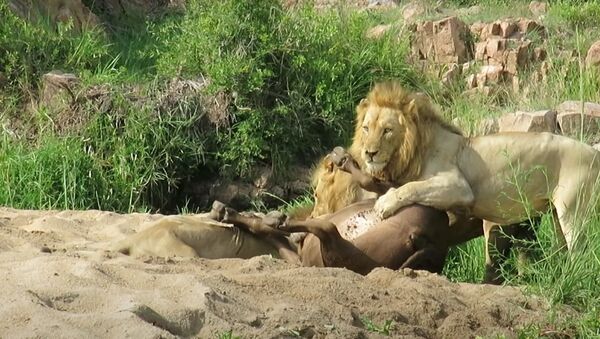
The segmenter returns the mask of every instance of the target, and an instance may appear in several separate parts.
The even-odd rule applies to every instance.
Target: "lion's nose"
[[[373,160],[374,156],[379,152],[377,151],[366,151],[365,149],[365,153],[370,160]]]

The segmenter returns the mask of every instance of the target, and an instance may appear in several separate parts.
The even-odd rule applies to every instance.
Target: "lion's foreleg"
[[[419,204],[436,208],[442,210],[450,210],[454,208],[470,208],[474,201],[474,195],[469,184],[460,173],[454,171],[436,175],[426,180],[410,182],[400,187],[389,189],[387,193],[377,199],[374,209],[381,217],[386,218],[392,215],[400,208],[413,204]]]

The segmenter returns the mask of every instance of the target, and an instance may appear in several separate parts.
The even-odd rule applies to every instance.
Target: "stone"
[[[431,61],[440,64],[463,63],[471,59],[471,46],[467,45],[465,37],[468,33],[467,26],[456,17],[450,17],[434,22],[428,21],[418,24],[415,31],[415,37],[413,40],[413,53],[418,59]]]
[[[593,135],[597,134],[600,130],[599,126],[600,122],[600,104],[590,102],[572,101],[567,101],[562,103],[556,108],[557,114],[557,120],[559,127],[563,134],[571,136],[579,135],[582,130],[585,136]],[[582,119],[583,121],[583,129],[582,126]]]
[[[544,26],[543,26],[534,20],[522,18],[517,23],[520,32],[525,35],[530,34],[535,32],[541,36],[543,39],[546,35],[545,30]]]
[[[448,86],[457,81],[458,79],[461,75],[461,67],[457,64],[451,64],[448,70],[443,74],[442,79],[442,83],[443,85]]]
[[[503,79],[503,67],[496,65],[485,65],[481,67],[477,80],[480,87],[485,84],[494,83],[500,83]]]
[[[529,9],[533,15],[538,17],[546,14],[547,12],[547,2],[533,1],[529,4]]]
[[[413,22],[418,16],[423,15],[426,11],[426,10],[422,2],[418,1],[414,1],[405,5],[402,9],[402,15],[405,21],[409,22]]]
[[[513,35],[514,32],[517,31],[517,27],[515,23],[508,21],[504,21],[500,23],[501,37],[506,38],[508,38]]]
[[[594,42],[589,49],[586,55],[585,63],[588,68],[598,68],[600,65],[600,40],[599,40],[595,42]]]
[[[467,84],[467,89],[472,89],[477,87],[477,78],[475,74],[470,74],[472,75],[467,76],[466,80]]]
[[[60,111],[67,108],[77,100],[77,89],[80,84],[80,80],[76,75],[59,71],[53,71],[43,75],[42,80],[41,92],[39,104],[52,111]]]
[[[272,183],[273,175],[273,171],[271,167],[262,167],[256,170],[257,174],[255,179],[253,181],[254,186],[257,188],[262,189],[266,189],[270,187]]]
[[[501,116],[498,120],[498,131],[501,132],[515,131],[520,132],[548,132],[555,133],[557,130],[557,116],[556,111],[550,110],[540,110],[542,111],[526,112],[519,111]]]
[[[481,37],[482,32],[487,26],[488,25],[480,21],[476,21],[478,22],[473,23],[469,28],[472,35],[477,37]]]
[[[497,119],[493,118],[487,118],[480,121],[478,129],[480,135],[486,135],[491,134],[498,133],[499,129],[499,124]]]
[[[388,24],[384,25],[378,25],[369,29],[365,34],[366,37],[372,39],[378,39],[384,36],[388,31],[392,29],[392,25],[391,24]]]
[[[547,54],[546,50],[542,47],[535,47],[533,53],[533,61],[537,62],[544,61],[546,60]]]

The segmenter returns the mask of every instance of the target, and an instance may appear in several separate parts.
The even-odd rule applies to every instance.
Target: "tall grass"
[[[0,5],[0,71],[8,80],[0,90],[0,119],[7,128],[1,146],[7,163],[23,163],[23,167],[7,167],[7,178],[11,184],[0,202],[26,208],[98,208],[122,211],[145,209],[168,211],[189,200],[184,189],[191,182],[213,176],[248,177],[257,164],[272,166],[277,176],[285,176],[289,164],[310,163],[324,151],[347,140],[353,123],[354,105],[374,80],[386,77],[399,77],[412,86],[420,79],[405,62],[408,46],[406,37],[400,40],[393,34],[377,41],[364,38],[365,31],[380,19],[377,15],[336,10],[319,12],[308,6],[292,11],[282,11],[279,1],[225,1],[199,0],[190,2],[187,11],[141,20],[128,19],[100,31],[73,32],[69,26],[33,25],[14,16],[5,5]],[[82,79],[77,101],[71,103],[71,116],[86,117],[85,125],[60,133],[60,119],[55,112],[38,110],[28,103],[37,100],[41,74],[55,69],[75,73]],[[173,98],[166,107],[161,100],[173,90],[168,85],[175,79],[208,79],[209,86],[197,94]],[[85,97],[88,89],[107,82],[110,97],[102,102]],[[59,186],[72,176],[69,194]],[[58,166],[57,159],[63,156],[74,161]],[[37,183],[31,178],[43,178],[44,183]],[[209,108],[207,100],[216,104]]]
[[[235,93],[227,113],[231,127],[226,134],[219,134],[218,160],[228,165],[224,171],[239,175],[248,175],[257,161],[265,161],[273,165],[276,171],[282,171],[292,160],[309,161],[329,147],[347,142],[353,121],[354,105],[368,89],[373,80],[385,77],[398,77],[408,84],[415,84],[417,76],[405,62],[408,49],[407,40],[400,41],[392,35],[376,41],[366,39],[364,33],[375,20],[372,16],[356,12],[334,11],[316,12],[312,6],[305,6],[292,11],[283,11],[277,0],[243,2],[229,0],[217,2],[192,2],[190,12],[168,30],[170,36],[167,49],[156,65],[162,74],[185,76],[202,73],[212,80],[209,91]]]

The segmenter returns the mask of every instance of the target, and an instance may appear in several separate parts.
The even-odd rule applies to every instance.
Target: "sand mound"
[[[26,211],[0,208],[0,274],[2,281],[0,292],[0,332],[2,337],[103,338],[131,337],[146,338],[196,337],[211,338],[232,330],[236,336],[265,338],[290,336],[344,338],[379,337],[363,323],[370,321],[380,325],[392,319],[395,324],[390,332],[393,337],[428,338],[464,338],[497,334],[514,335],[517,328],[529,323],[544,322],[547,306],[540,299],[525,295],[517,288],[452,283],[437,275],[407,270],[400,272],[380,268],[364,277],[343,269],[300,268],[266,256],[245,260],[232,259],[212,260],[185,258],[134,258],[104,251],[113,242],[142,229],[163,216],[142,214],[123,215],[97,211]]]

